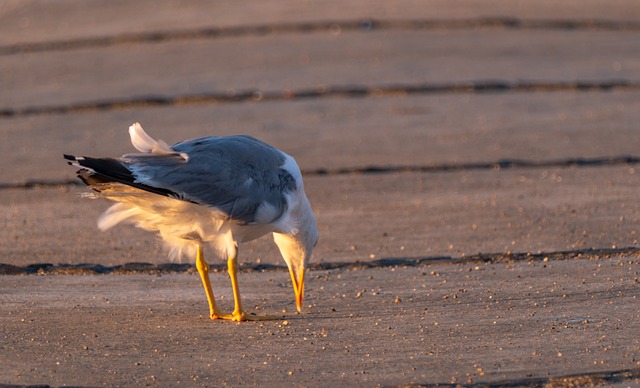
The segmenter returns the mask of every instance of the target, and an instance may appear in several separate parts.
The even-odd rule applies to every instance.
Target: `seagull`
[[[296,162],[291,156],[255,138],[245,135],[204,137],[183,141],[170,146],[161,140],[155,140],[147,134],[138,122],[129,127],[131,143],[140,152],[123,155],[119,158],[95,158],[83,156],[63,155],[70,165],[79,168],[77,175],[88,187],[97,192],[90,197],[102,197],[117,202],[98,218],[98,227],[104,231],[120,223],[131,223],[142,229],[158,233],[174,255],[188,254],[193,257],[207,296],[211,319],[224,319],[236,321],[271,319],[277,318],[249,313],[243,309],[237,278],[238,245],[271,233],[288,268],[292,280],[297,310],[302,311],[305,269],[318,239],[318,229],[313,211],[304,190],[302,175]],[[209,265],[203,256],[203,245],[211,245],[219,257],[226,258],[234,297],[234,311],[230,314],[223,314],[216,304],[209,277]]]

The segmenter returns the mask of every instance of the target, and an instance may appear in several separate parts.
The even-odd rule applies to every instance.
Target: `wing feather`
[[[154,148],[155,141],[142,131],[137,142],[132,133],[132,141],[138,150],[144,152],[139,154],[128,154],[119,159],[64,156],[80,169],[77,174],[88,185],[99,192],[101,187],[110,187],[114,182],[157,194],[203,205],[213,209],[227,218],[243,224],[253,223],[266,224],[278,219],[287,209],[287,193],[296,189],[296,179],[283,167],[287,156],[280,151],[250,136],[206,137],[178,143],[170,147]]]
[[[286,210],[286,200],[285,193],[292,189],[292,178],[282,167],[286,158],[282,152],[256,139],[246,136],[200,138],[180,143],[171,147],[174,151],[188,156],[188,162],[170,155],[149,154],[127,155],[123,160],[138,182],[150,186],[170,191],[179,198],[215,208],[226,214],[229,218],[247,223],[268,223],[279,217]]]

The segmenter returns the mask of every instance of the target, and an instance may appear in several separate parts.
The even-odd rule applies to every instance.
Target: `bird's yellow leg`
[[[201,278],[207,297],[210,310],[210,318],[215,319],[222,318],[223,314],[219,311],[216,305],[210,281],[209,272],[209,266],[207,262],[203,258],[202,246],[198,244],[196,259],[196,267]]]
[[[231,281],[234,298],[234,310],[232,314],[232,320],[237,321],[241,321],[245,320],[246,314],[242,307],[241,298],[238,284],[237,275],[237,259],[235,256],[228,259],[228,270]]]
[[[237,263],[237,259],[235,256],[228,259],[228,270],[232,285],[234,300],[234,310],[230,317],[226,316],[222,318],[234,320],[235,321],[243,321],[248,320],[252,321],[265,320],[271,320],[280,319],[279,317],[271,316],[256,315],[245,311],[242,306],[241,298],[238,284],[237,275],[238,266]]]

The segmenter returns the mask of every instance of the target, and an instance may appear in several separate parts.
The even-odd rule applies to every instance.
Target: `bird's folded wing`
[[[214,208],[231,219],[241,223],[268,223],[281,216],[286,207],[286,199],[282,187],[287,178],[284,170],[272,170],[254,166],[241,164],[236,160],[217,157],[212,153],[199,153],[189,153],[188,161],[174,154],[134,154],[123,157],[122,162],[135,178],[135,182],[152,188],[166,191],[170,196]]]

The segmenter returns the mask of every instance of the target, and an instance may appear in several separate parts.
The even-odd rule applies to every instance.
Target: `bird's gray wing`
[[[175,144],[171,148],[188,158],[181,157],[177,154],[140,154],[126,155],[120,160],[131,172],[137,183],[171,192],[174,197],[214,208],[223,213],[229,218],[244,223],[267,223],[279,217],[286,209],[286,193],[296,189],[295,179],[284,169],[285,155],[278,150],[258,140],[248,136],[232,136],[228,137],[209,137],[191,140]]]

